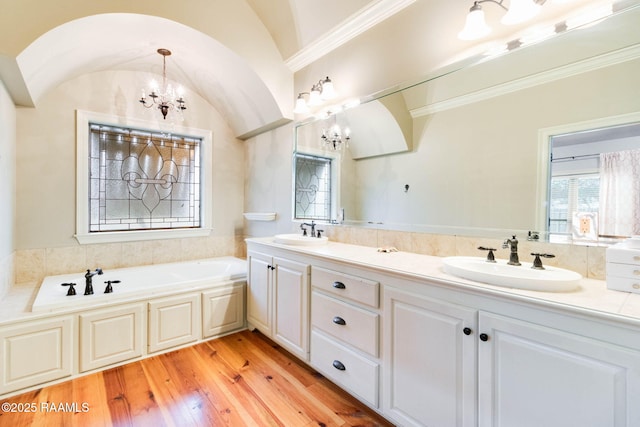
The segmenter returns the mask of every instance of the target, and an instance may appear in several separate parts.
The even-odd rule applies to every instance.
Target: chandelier
[[[183,95],[183,91],[181,87],[176,90],[170,83],[167,83],[166,68],[166,57],[171,55],[171,51],[167,49],[161,48],[156,51],[163,57],[162,85],[158,88],[158,83],[153,79],[150,84],[151,88],[151,93],[147,96],[151,99],[148,100],[144,89],[142,89],[142,95],[139,101],[145,108],[155,107],[159,109],[165,121],[169,110],[175,109],[181,116],[186,107]]]
[[[335,121],[333,125],[328,129],[323,129],[321,137],[321,145],[325,148],[337,151],[341,150],[344,147],[348,148],[348,143],[350,139],[350,132],[349,128],[345,128],[344,131],[341,128]]]
[[[520,23],[530,19],[538,14],[545,0],[510,0],[509,9],[503,4],[505,0],[480,0],[474,2],[467,16],[464,29],[458,34],[458,38],[462,40],[474,40],[483,37],[491,32],[491,28],[486,23],[483,11],[481,5],[483,3],[494,3],[506,11],[506,13],[501,20],[501,23],[505,25],[512,25]]]

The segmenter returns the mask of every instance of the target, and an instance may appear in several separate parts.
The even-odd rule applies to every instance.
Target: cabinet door
[[[425,426],[476,426],[476,352],[477,346],[476,321],[477,311],[468,308],[449,304],[385,286],[384,293],[384,376],[385,380],[383,386],[385,414],[402,425]]]
[[[248,252],[249,264],[249,270],[247,286],[247,320],[251,327],[255,327],[267,336],[271,336],[271,305],[272,301],[271,290],[271,279],[272,259],[270,256],[256,252]]]
[[[97,310],[79,315],[80,327],[80,371],[87,371],[141,356],[143,349],[144,338],[143,319],[146,314],[144,304],[136,304],[116,308]]]
[[[172,297],[149,301],[148,346],[149,353],[159,351],[198,340],[201,335],[201,308],[199,298],[199,294],[189,294],[177,297]]]
[[[203,292],[202,296],[203,312],[203,336],[206,338],[212,337],[233,331],[244,327],[245,320],[244,307],[244,285],[238,284],[231,287],[227,287],[219,289]]]
[[[9,392],[36,385],[41,383],[58,379],[72,374],[73,337],[72,330],[72,317],[63,317],[19,324],[0,328],[0,395]]]
[[[308,317],[309,295],[309,275],[310,267],[307,265],[279,258],[274,258],[274,299],[275,303],[274,312],[273,338],[294,354],[303,359],[308,361],[309,337]]]
[[[480,426],[559,427],[573,426],[592,427],[608,426],[615,427],[640,425],[640,406],[637,401],[640,394],[640,353],[635,351],[549,328],[488,313],[480,313],[480,332],[486,334],[486,341],[479,344],[479,406]]]

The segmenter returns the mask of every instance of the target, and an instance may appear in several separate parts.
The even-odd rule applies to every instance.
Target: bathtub
[[[193,261],[104,270],[102,275],[93,275],[93,295],[84,295],[85,285],[85,272],[45,277],[32,304],[32,312],[41,312],[74,309],[110,304],[117,301],[154,297],[192,290],[218,283],[223,284],[230,281],[246,280],[247,265],[245,260],[233,257],[220,257]],[[63,283],[75,283],[76,295],[67,296],[68,287],[60,285]],[[112,285],[113,293],[105,293],[106,281],[121,281]]]

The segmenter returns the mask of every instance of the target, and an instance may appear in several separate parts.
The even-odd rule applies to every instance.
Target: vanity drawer
[[[373,356],[378,357],[379,318],[378,314],[367,311],[314,291],[312,295],[311,310],[311,324],[315,327]]]
[[[606,278],[606,284],[608,289],[610,289],[627,292],[640,293],[640,276],[634,279],[633,278],[612,276],[608,274]]]
[[[376,308],[379,306],[379,284],[378,282],[330,270],[317,267],[312,267],[312,286],[340,297],[348,299]]]
[[[632,264],[607,263],[606,268],[606,272],[607,276],[626,277],[626,278],[635,279],[640,282],[640,264],[636,265]]]
[[[615,247],[611,247],[606,250],[606,259],[607,263],[633,264],[640,267],[640,250],[636,249],[622,248]]]
[[[331,380],[351,392],[374,407],[378,407],[378,390],[379,364],[359,355],[318,332],[313,331],[311,335],[311,346],[310,359],[312,366],[322,373]]]

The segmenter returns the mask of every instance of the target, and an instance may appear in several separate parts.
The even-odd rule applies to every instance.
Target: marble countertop
[[[377,248],[332,242],[317,246],[296,246],[279,244],[270,238],[247,238],[248,243],[253,242],[326,259],[330,261],[342,261],[381,271],[388,271],[412,278],[425,279],[456,286],[466,290],[482,291],[490,294],[532,302],[549,304],[563,309],[630,323],[640,326],[640,294],[617,291],[608,289],[605,281],[582,278],[578,289],[570,292],[544,292],[501,287],[480,283],[450,275],[443,271],[443,258],[406,252],[379,252]]]

